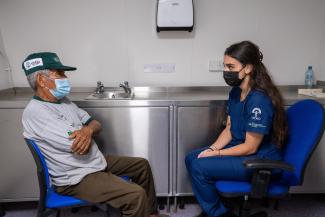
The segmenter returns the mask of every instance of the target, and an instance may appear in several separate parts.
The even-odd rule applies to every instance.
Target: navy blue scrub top
[[[240,101],[241,88],[237,87],[233,87],[229,94],[228,107],[228,115],[230,116],[231,126],[230,130],[232,135],[232,139],[230,143],[226,147],[226,148],[234,146],[245,142],[246,132],[252,132],[261,134],[265,135],[263,139],[256,154],[260,158],[265,158],[275,160],[282,160],[282,152],[275,145],[271,143],[272,125],[274,109],[271,98],[261,91],[255,90],[251,90],[244,100]]]

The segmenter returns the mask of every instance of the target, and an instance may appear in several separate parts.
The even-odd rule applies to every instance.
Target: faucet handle
[[[100,94],[104,92],[104,85],[101,81],[97,81],[97,87],[95,91],[95,93]]]
[[[128,81],[125,81],[120,83],[120,88],[122,86],[129,87],[129,85]]]
[[[124,85],[128,87],[129,85],[128,81],[124,81]]]

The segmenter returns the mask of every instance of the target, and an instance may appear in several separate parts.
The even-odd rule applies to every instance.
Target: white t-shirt
[[[35,95],[25,109],[22,116],[23,130],[23,137],[34,140],[40,149],[45,158],[49,171],[52,183],[57,186],[73,185],[79,183],[83,177],[91,173],[97,172],[105,169],[107,165],[105,158],[98,148],[97,144],[92,139],[92,143],[88,153],[84,155],[80,155],[71,151],[71,146],[73,142],[73,139],[69,139],[69,132],[73,132],[82,128],[82,126],[92,119],[87,112],[79,108],[67,98],[63,98],[59,103],[53,103],[44,101]]]

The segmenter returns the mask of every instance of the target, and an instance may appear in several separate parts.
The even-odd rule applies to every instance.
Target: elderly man
[[[22,121],[24,130],[23,134],[25,138],[35,140],[46,158],[52,183],[58,193],[73,196],[91,202],[106,202],[116,208],[120,209],[122,216],[134,217],[159,216],[157,210],[157,203],[155,193],[154,182],[150,166],[146,159],[132,157],[108,156],[104,157],[98,148],[92,137],[101,130],[101,123],[91,118],[87,112],[79,108],[66,97],[70,91],[70,85],[65,72],[76,70],[76,68],[63,65],[55,53],[43,52],[29,55],[22,64],[29,83],[35,94],[24,111]],[[127,176],[131,178],[133,183],[125,181],[117,176]]]

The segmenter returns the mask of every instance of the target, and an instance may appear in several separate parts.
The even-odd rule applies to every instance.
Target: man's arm
[[[79,154],[86,154],[88,151],[90,147],[92,140],[92,136],[98,134],[102,128],[100,123],[99,122],[95,120],[91,120],[88,124],[89,125],[85,125],[79,130],[74,131],[70,136],[70,139],[74,139],[74,141],[71,147],[71,150],[76,153]]]
[[[92,120],[87,124],[89,125],[84,125],[92,129],[93,133],[91,134],[95,135],[99,135],[98,134],[101,130],[102,128],[101,123],[96,120]]]

